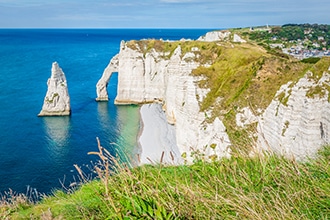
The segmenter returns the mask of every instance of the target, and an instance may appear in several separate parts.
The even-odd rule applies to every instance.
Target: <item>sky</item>
[[[246,27],[265,25],[281,25],[291,23],[295,23],[299,24],[306,23],[330,24],[330,0],[219,0],[47,0],[0,0],[0,28],[223,28]]]

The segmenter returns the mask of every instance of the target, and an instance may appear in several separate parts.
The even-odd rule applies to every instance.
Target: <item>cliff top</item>
[[[207,121],[212,122],[217,116],[224,122],[231,140],[237,140],[242,143],[233,143],[237,145],[242,146],[248,142],[241,137],[246,137],[248,132],[256,129],[256,124],[252,124],[248,129],[238,129],[236,123],[235,117],[237,113],[241,112],[243,108],[248,107],[252,110],[255,115],[261,115],[274,98],[280,99],[281,103],[285,103],[288,97],[274,97],[281,86],[289,82],[293,85],[308,72],[309,79],[318,82],[324,72],[328,72],[330,64],[330,57],[317,58],[317,59],[300,60],[283,53],[281,49],[266,47],[258,41],[251,40],[247,37],[245,43],[237,42],[233,42],[233,34],[239,34],[243,32],[234,31],[226,38],[215,42],[183,40],[173,42],[153,39],[137,41],[130,41],[126,43],[127,47],[139,51],[145,55],[153,51],[161,54],[164,59],[169,59],[177,47],[180,46],[182,58],[187,53],[193,53],[196,55],[184,61],[189,62],[197,62],[201,64],[198,68],[194,69],[191,74],[199,77],[195,79],[199,87],[208,90],[206,96],[200,103],[200,110],[208,113]],[[330,87],[324,84],[324,86],[308,91],[309,97],[316,97],[323,96],[330,93]]]
[[[238,108],[251,105],[255,109],[264,109],[270,102],[281,85],[285,84],[290,81],[295,82],[304,75],[308,71],[312,71],[315,79],[320,78],[323,72],[327,71],[330,64],[330,57],[318,58],[309,62],[305,60],[300,61],[292,57],[285,54],[280,50],[275,48],[266,48],[258,42],[252,41],[248,39],[247,43],[235,43],[229,40],[212,42],[198,41],[167,41],[152,39],[137,41],[133,40],[126,43],[127,47],[139,51],[144,54],[154,51],[161,54],[164,59],[169,59],[177,47],[181,46],[182,58],[187,52],[196,54],[192,60],[185,60],[188,62],[193,61],[198,62],[202,65],[191,73],[196,76],[202,76],[205,78],[198,82],[200,87],[210,89],[210,91],[201,104],[201,111],[212,109],[216,111],[218,105],[227,108]],[[221,101],[217,100],[220,95]]]

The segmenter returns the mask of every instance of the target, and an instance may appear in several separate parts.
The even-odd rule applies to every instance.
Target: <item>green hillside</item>
[[[117,168],[111,171],[103,167],[108,163],[103,154],[103,165],[95,169],[99,176],[100,180],[85,181],[73,190],[67,192],[56,191],[53,196],[46,197],[36,204],[30,203],[25,195],[8,196],[9,202],[1,201],[0,206],[0,218],[5,219],[235,219],[239,218],[246,219],[328,219],[330,215],[330,162],[330,148],[326,147],[317,158],[304,163],[300,163],[274,155],[260,155],[252,158],[235,155],[231,158],[209,163],[197,160],[195,164],[178,166],[148,165],[130,169],[123,165],[119,165],[117,161],[112,158],[108,158],[111,164]]]

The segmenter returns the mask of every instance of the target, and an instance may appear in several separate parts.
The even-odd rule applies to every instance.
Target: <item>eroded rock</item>
[[[37,115],[40,116],[63,116],[70,115],[71,113],[70,102],[70,98],[69,96],[67,83],[65,75],[61,68],[59,66],[57,62],[52,63],[51,76],[47,82],[48,88],[44,101],[41,112]]]

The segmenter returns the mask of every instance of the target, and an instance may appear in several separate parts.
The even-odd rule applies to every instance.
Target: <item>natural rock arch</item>
[[[119,63],[118,54],[117,55],[113,57],[108,65],[104,71],[102,76],[98,82],[96,86],[96,88],[97,96],[96,101],[107,101],[109,100],[107,90],[107,86],[109,81],[111,77],[114,72],[118,72]]]

